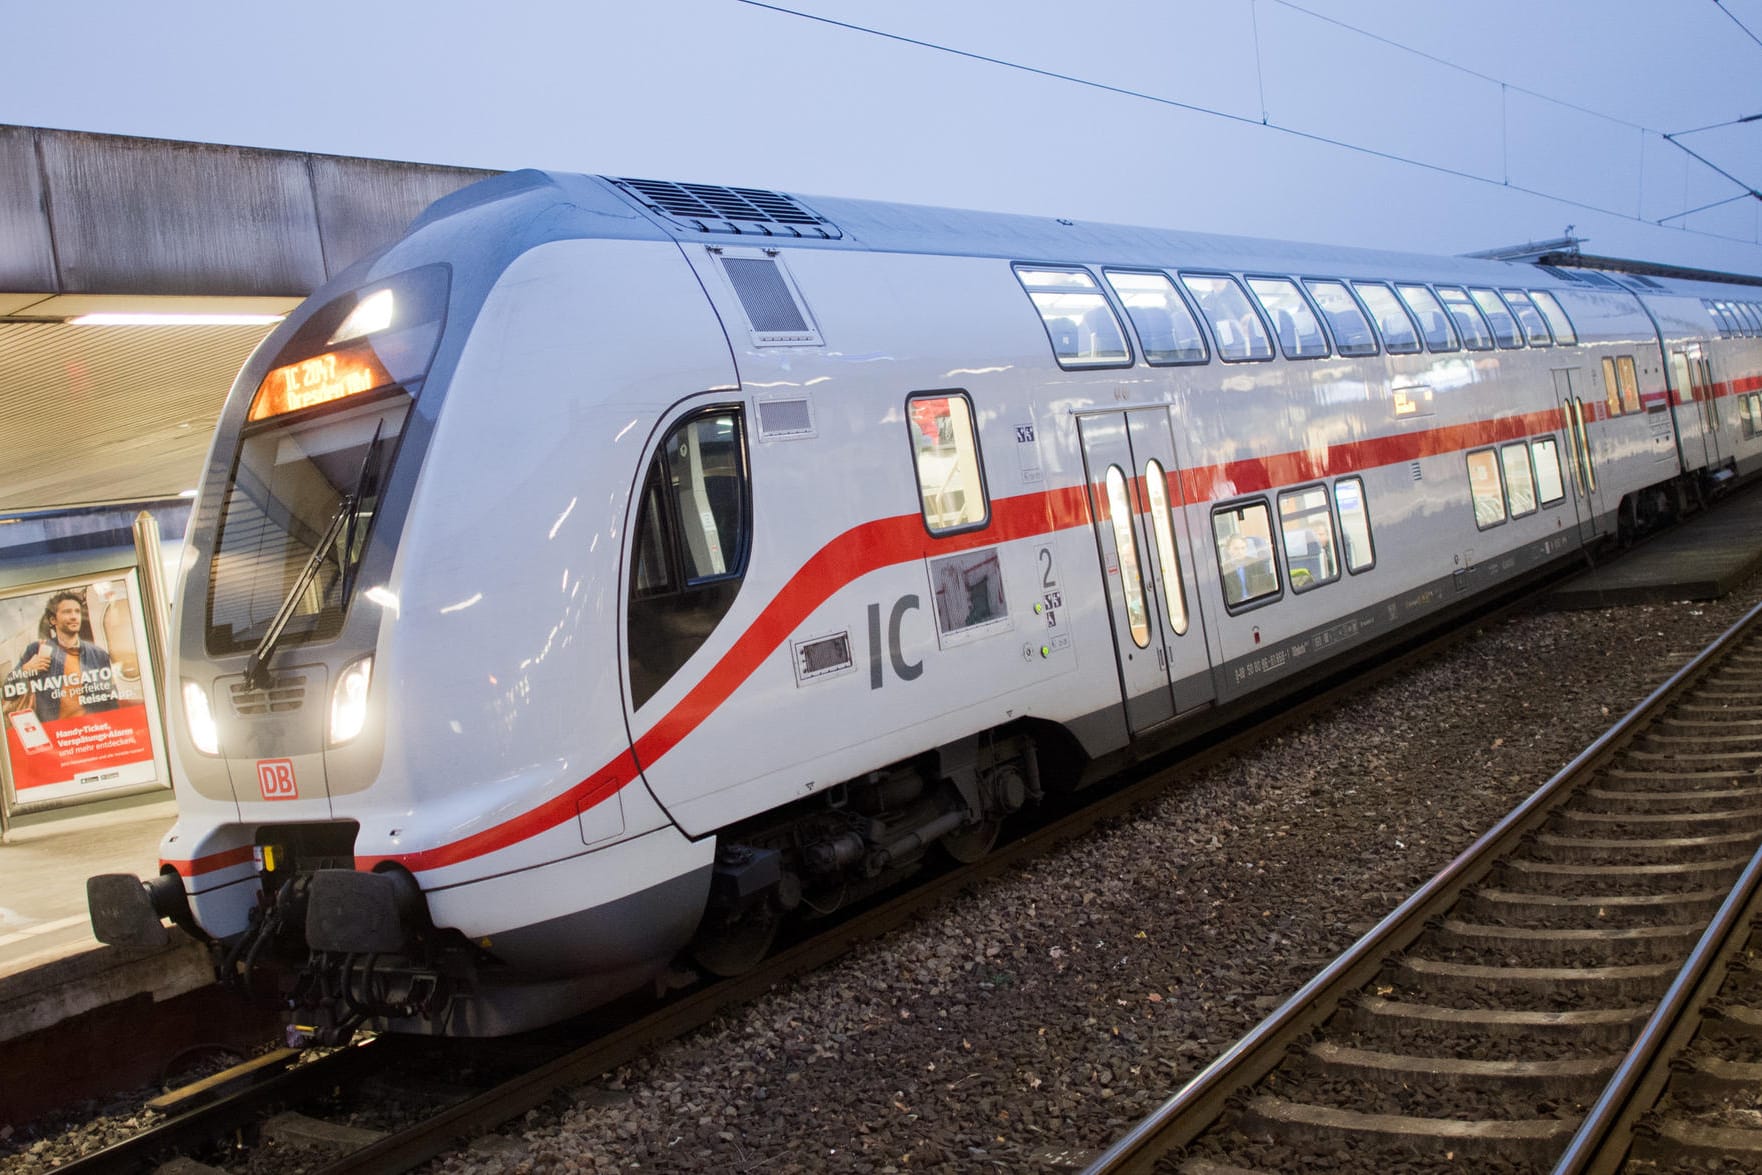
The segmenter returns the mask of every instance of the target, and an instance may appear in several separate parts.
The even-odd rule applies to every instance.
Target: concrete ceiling
[[[490,173],[476,170],[0,125],[0,514],[171,498],[196,485],[224,396],[239,368],[272,325],[79,325],[70,320],[97,312],[284,314],[326,279],[391,240],[431,201]]]

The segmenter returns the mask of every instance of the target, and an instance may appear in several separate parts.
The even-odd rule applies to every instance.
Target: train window
[[[1601,362],[1605,391],[1607,414],[1612,417],[1622,414],[1620,387],[1615,367],[1615,360],[1611,357],[1604,357]]]
[[[1492,333],[1485,320],[1465,290],[1459,287],[1438,286],[1436,292],[1450,315],[1466,347],[1471,350],[1492,350],[1495,345]]]
[[[1192,313],[1167,276],[1159,273],[1109,271],[1103,272],[1135,328],[1145,360],[1152,365],[1204,363],[1208,357],[1204,336]]]
[[[1039,313],[1061,368],[1088,368],[1130,365],[1131,359],[1122,327],[1092,275],[1080,268],[1032,268],[1017,265],[1015,272]]]
[[[742,414],[738,409],[720,408],[692,416],[670,431],[652,460],[643,487],[633,532],[628,631],[630,685],[634,704],[640,706],[658,691],[701,645],[732,604],[745,570],[751,515]]]
[[[1222,507],[1212,513],[1212,521],[1221,581],[1227,605],[1232,608],[1277,596],[1280,589],[1269,507],[1264,500]]]
[[[1467,455],[1467,465],[1476,526],[1483,530],[1506,521],[1506,502],[1498,458],[1493,449],[1473,451]]]
[[[1545,318],[1557,342],[1564,346],[1577,344],[1576,331],[1565,311],[1553,294],[1545,291],[1531,291],[1530,296]]]
[[[1149,625],[1137,545],[1133,511],[1126,476],[1117,464],[1106,471],[1105,480],[1109,519],[1119,563],[1121,585],[1125,600],[1127,624],[1133,641],[1138,648],[1146,648],[1149,644]]]
[[[1278,500],[1287,576],[1293,591],[1300,593],[1338,579],[1340,572],[1335,553],[1335,539],[1329,495],[1325,487],[1316,487],[1280,494]]]
[[[1188,615],[1181,575],[1179,551],[1175,542],[1169,501],[1167,474],[1159,462],[1153,459],[1146,463],[1144,482],[1149,503],[1159,571],[1169,624],[1175,635],[1184,635],[1188,629]]]
[[[988,506],[971,405],[964,392],[943,392],[910,396],[906,405],[924,521],[931,534],[939,535],[980,528],[988,522]]]
[[[1448,319],[1437,299],[1426,286],[1414,284],[1397,284],[1397,291],[1414,318],[1420,325],[1428,350],[1435,352],[1453,351],[1459,349],[1456,337]]]
[[[1329,355],[1329,347],[1319,321],[1293,281],[1282,278],[1248,277],[1248,284],[1274,327],[1280,346],[1287,358],[1296,359],[1323,358]]]
[[[1506,495],[1511,517],[1516,518],[1535,512],[1537,508],[1535,483],[1527,444],[1519,443],[1501,447],[1500,454],[1505,479]]]
[[[1492,289],[1480,288],[1471,288],[1470,292],[1476,304],[1484,314],[1499,345],[1504,348],[1516,348],[1524,346],[1523,339],[1516,322],[1509,310]]]
[[[1615,366],[1622,397],[1624,412],[1640,412],[1642,407],[1638,384],[1635,358],[1631,354],[1617,357]]]
[[[1273,345],[1264,325],[1235,279],[1225,275],[1191,274],[1182,273],[1181,280],[1198,305],[1210,326],[1217,343],[1219,357],[1226,361],[1258,361],[1273,359]]]
[[[1372,315],[1381,334],[1384,347],[1391,354],[1420,352],[1422,345],[1413,323],[1389,286],[1379,283],[1355,282],[1351,285]]]
[[[1539,505],[1550,506],[1564,498],[1564,487],[1557,442],[1552,436],[1531,441],[1531,448]]]
[[[1343,282],[1332,280],[1307,279],[1304,283],[1325,317],[1332,331],[1336,348],[1342,356],[1375,355],[1378,350],[1375,334],[1356,301],[1347,290]]]
[[[1739,398],[1739,411],[1742,437],[1747,440],[1762,434],[1762,393],[1750,393]]]
[[[1552,339],[1545,321],[1525,291],[1508,289],[1501,292],[1505,301],[1519,322],[1530,346],[1545,347],[1552,345]]]
[[[1341,478],[1334,486],[1334,497],[1339,520],[1346,568],[1355,575],[1374,566],[1375,556],[1372,529],[1367,507],[1362,478]]]

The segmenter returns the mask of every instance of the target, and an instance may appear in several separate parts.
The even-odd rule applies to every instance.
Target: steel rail
[[[1462,890],[1488,872],[1506,845],[1512,844],[1549,815],[1555,798],[1587,772],[1610,759],[1646,720],[1695,684],[1712,662],[1762,617],[1762,604],[1756,605],[1487,832],[1237,1042],[1102,1153],[1085,1170],[1085,1175],[1148,1171],[1158,1156],[1193,1139],[1220,1115],[1229,1096],[1261,1079],[1285,1059],[1287,1047],[1335,1012],[1341,997],[1371,979],[1389,955],[1417,939],[1430,919],[1447,910]]]

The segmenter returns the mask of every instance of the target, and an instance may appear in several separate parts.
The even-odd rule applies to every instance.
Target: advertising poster
[[[76,803],[101,795],[170,785],[163,763],[162,742],[138,582],[131,570],[6,593],[0,597],[0,708],[4,725],[8,809],[21,810]]]

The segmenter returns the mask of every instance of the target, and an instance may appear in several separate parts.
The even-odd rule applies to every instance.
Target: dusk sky
[[[1447,253],[1578,234],[1587,252],[1762,274],[1762,145],[1762,120],[1718,127],[1762,112],[1762,0],[1204,0],[971,3],[923,0],[683,0],[662,4],[316,0],[293,7],[196,0],[165,6],[101,0],[86,4],[8,5],[14,50],[0,79],[0,123],[496,168],[540,167]],[[1710,163],[1700,163],[1663,136],[1671,133]]]

